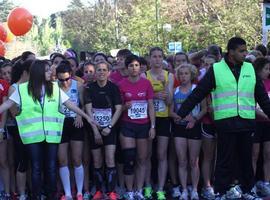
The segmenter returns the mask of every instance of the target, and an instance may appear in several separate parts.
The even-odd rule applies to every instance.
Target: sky
[[[11,0],[14,4],[25,8],[26,9],[33,15],[44,18],[48,17],[50,14],[67,9],[67,7],[71,1],[72,0]]]

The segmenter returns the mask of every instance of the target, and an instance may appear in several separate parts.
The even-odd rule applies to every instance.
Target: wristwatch
[[[107,126],[109,129],[112,129],[112,125],[111,124]]]

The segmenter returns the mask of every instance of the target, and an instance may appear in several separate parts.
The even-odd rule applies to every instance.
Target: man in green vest
[[[252,64],[243,61],[247,53],[246,41],[238,37],[232,37],[227,44],[227,53],[221,61],[215,64],[208,71],[196,88],[183,104],[178,112],[179,118],[183,118],[200,102],[210,93],[212,94],[212,103],[213,113],[217,134],[217,156],[215,172],[215,180],[214,184],[216,192],[220,194],[217,198],[226,199],[259,199],[251,192],[254,182],[254,175],[252,165],[252,136],[255,130],[255,102],[258,102],[264,112],[270,117],[270,101],[262,82],[255,74]],[[240,186],[233,184],[236,179],[239,180]],[[239,166],[239,170],[235,174],[236,164]]]

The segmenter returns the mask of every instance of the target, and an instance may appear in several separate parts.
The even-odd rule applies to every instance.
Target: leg
[[[83,186],[84,192],[89,192],[90,187],[89,182],[90,177],[89,172],[91,156],[90,151],[90,146],[89,137],[88,133],[84,133],[85,137],[83,148],[83,159],[84,175],[84,182]]]
[[[257,163],[259,155],[260,149],[260,143],[253,143],[252,152],[252,162],[254,174],[256,174],[257,167]]]
[[[105,148],[105,160],[107,168],[106,172],[107,188],[109,193],[115,191],[116,183],[116,174],[115,161],[115,157],[116,145],[106,145]]]
[[[134,171],[136,156],[136,146],[135,139],[133,138],[124,136],[121,134],[120,136],[121,144],[123,152],[124,158],[124,174],[126,186],[128,191],[133,191],[134,175]]]
[[[165,184],[167,176],[168,165],[167,156],[167,152],[169,140],[169,138],[164,136],[158,136],[157,139],[157,148],[158,166],[158,190],[163,191],[163,188]]]
[[[71,193],[70,175],[70,174],[68,166],[68,156],[69,144],[66,142],[64,143],[59,144],[58,151],[59,170],[59,173],[64,190],[65,194],[65,196],[71,197],[72,196]]]
[[[94,178],[96,189],[97,191],[101,191],[103,182],[103,168],[102,170],[103,162],[103,158],[102,149],[100,148],[96,148],[98,149],[94,149],[90,152],[92,152],[93,161],[94,169]]]
[[[189,139],[188,141],[189,157],[189,161],[191,169],[191,174],[193,190],[197,190],[199,179],[200,174],[199,163],[199,157],[201,146],[201,140],[197,140]]]
[[[176,137],[174,139],[176,152],[178,163],[178,174],[180,181],[181,185],[183,189],[187,189],[187,144],[187,140],[186,138]]]
[[[217,157],[215,171],[215,179],[214,184],[216,192],[219,192],[220,194],[224,194],[229,188],[233,181],[234,171],[234,158],[236,142],[236,134],[238,133],[228,133],[218,132],[217,143]]]
[[[75,180],[77,188],[77,195],[82,194],[83,185],[84,177],[84,170],[82,164],[82,157],[83,147],[83,143],[84,142],[80,141],[71,140],[70,145],[71,145],[72,157],[74,169]]]
[[[204,181],[204,187],[210,187],[211,185],[211,180],[213,169],[214,160],[215,154],[216,144],[216,140],[214,139],[207,138],[203,137],[202,142],[203,157],[202,164],[202,173]]]
[[[46,143],[45,162],[45,170],[46,184],[47,191],[46,192],[49,200],[50,199],[56,199],[57,181],[57,161],[58,155],[57,157],[58,151],[58,144],[48,143]]]
[[[147,142],[148,144],[148,139],[137,139],[136,141],[137,151],[136,164],[137,162],[136,175],[136,188],[137,190],[141,190],[143,186],[145,177],[146,167],[147,155],[148,149]]]
[[[269,182],[270,180],[270,170],[269,172],[270,166],[270,142],[268,141],[269,142],[264,142],[263,146],[263,150],[264,164],[264,181],[265,181]]]
[[[2,178],[4,185],[4,187],[5,193],[9,194],[10,192],[10,173],[8,165],[7,150],[7,140],[5,140],[0,143],[0,153],[1,151],[0,158],[0,170]]]
[[[42,184],[41,173],[43,170],[43,165],[42,165],[44,157],[44,143],[36,143],[32,144],[28,144],[27,146],[27,149],[30,161],[31,161],[31,172],[32,190],[32,194],[33,198],[39,198],[41,194],[41,188]]]
[[[175,147],[173,139],[174,138],[170,138],[169,145],[169,151],[168,162],[168,166],[169,170],[170,178],[174,187],[178,186],[179,182],[178,184],[177,172],[178,174],[177,167],[177,159]]]

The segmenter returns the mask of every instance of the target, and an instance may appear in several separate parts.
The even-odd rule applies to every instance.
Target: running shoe
[[[63,195],[61,198],[61,200],[73,200],[73,198],[72,197]]]
[[[90,200],[91,199],[91,195],[90,192],[85,192],[83,196],[83,200]]]
[[[197,190],[195,190],[193,189],[190,194],[190,199],[193,200],[199,200],[199,196]]]
[[[134,195],[135,199],[138,200],[145,200],[145,198],[142,192],[142,190],[138,191],[136,191]]]
[[[254,194],[250,193],[244,193],[246,194],[242,194],[242,199],[247,200],[262,200],[264,199],[254,196]]]
[[[237,185],[231,188],[230,189],[230,190],[226,192],[226,198],[229,199],[241,199],[242,193],[242,192],[241,188]]]
[[[268,183],[266,183],[262,181],[259,181],[257,182],[255,188],[256,186],[256,194],[257,194],[262,197],[266,197],[270,196],[270,184]]]
[[[158,191],[156,192],[157,198],[157,200],[166,200],[165,191]]]
[[[83,200],[83,195],[81,194],[77,194],[76,199],[77,200]]]
[[[103,198],[103,193],[102,192],[98,190],[98,192],[97,190],[93,196],[92,200],[102,200]]]
[[[125,196],[124,194],[124,199],[127,200],[134,200],[135,198],[134,197],[134,193],[132,192],[126,192]]]
[[[215,199],[215,195],[214,190],[210,185],[209,187],[203,188],[202,188],[201,192],[201,196],[205,199],[210,200],[214,200]]]
[[[115,200],[119,199],[119,195],[115,192],[109,192],[111,193],[107,193],[109,194],[107,195],[109,200]]]
[[[149,187],[145,187],[144,190],[144,198],[147,199],[152,199],[152,197],[153,191],[151,186],[147,186]]]
[[[188,190],[186,189],[185,188],[182,192],[180,197],[178,198],[181,200],[188,200],[188,195],[189,197],[188,192]]]
[[[172,190],[171,196],[174,198],[177,198],[181,196],[181,192],[180,191],[179,186],[175,186],[177,187],[173,187]]]

